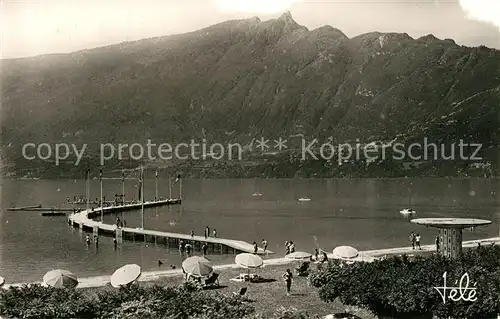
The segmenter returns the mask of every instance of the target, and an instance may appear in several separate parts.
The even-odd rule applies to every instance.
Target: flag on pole
[[[181,179],[181,175],[179,174],[178,174],[173,184],[175,184]]]
[[[143,180],[142,171],[141,169],[139,180],[138,189],[138,197],[140,201],[142,197],[141,198],[142,192],[142,184]]]

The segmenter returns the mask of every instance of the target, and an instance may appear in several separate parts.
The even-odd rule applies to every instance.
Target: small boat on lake
[[[297,200],[301,202],[307,202],[312,200],[310,198],[306,198],[302,197]]]
[[[406,209],[401,210],[400,213],[401,214],[406,217],[411,216],[417,214],[415,213],[417,212],[412,209],[404,208]]]

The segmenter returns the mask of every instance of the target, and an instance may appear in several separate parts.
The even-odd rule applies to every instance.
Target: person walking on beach
[[[254,254],[257,254],[258,250],[258,247],[256,242],[254,240],[253,244]]]
[[[412,231],[410,235],[410,240],[412,247],[412,249],[415,249],[415,243],[416,239],[415,237],[415,233]]]
[[[115,250],[117,249],[117,242],[116,238],[113,238],[114,251]]]
[[[208,247],[206,243],[203,243],[202,247],[203,255],[205,256],[207,255],[207,251]]]
[[[283,273],[282,277],[286,283],[286,290],[287,296],[290,296],[291,294],[291,284],[293,279],[293,275],[290,270],[291,269],[287,269],[285,273]]]
[[[217,232],[215,228],[213,231],[213,237],[216,238],[217,238]]]
[[[417,233],[415,237],[415,241],[417,249],[421,250],[422,249],[420,245],[421,236]]]
[[[98,236],[96,235],[94,235],[94,240],[96,248],[98,247]]]
[[[439,252],[440,245],[439,236],[436,236],[435,240],[436,248],[436,252]]]
[[[262,239],[262,246],[265,254],[267,251],[268,244],[267,241],[265,239]]]
[[[90,245],[91,239],[90,241],[90,237],[88,234],[86,237],[86,244],[89,245]]]

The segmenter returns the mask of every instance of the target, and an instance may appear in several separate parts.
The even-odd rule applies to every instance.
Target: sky
[[[302,0],[83,0],[0,0],[0,32],[1,58],[17,58],[52,53],[64,53],[129,41],[192,31],[227,20],[258,16],[263,20],[274,18],[289,10],[296,22],[311,29],[326,25],[330,25],[341,30],[350,37],[369,32],[405,32],[415,38],[432,33],[439,38],[452,38],[459,44],[471,46],[483,45],[500,49],[500,0],[318,0],[314,1]]]

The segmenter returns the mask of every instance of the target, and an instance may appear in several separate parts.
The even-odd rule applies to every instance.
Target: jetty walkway
[[[231,253],[235,254],[240,252],[253,253],[254,249],[253,245],[244,241],[222,238],[198,236],[192,236],[189,234],[185,234],[126,227],[119,227],[115,224],[107,224],[91,219],[101,214],[101,207],[83,211],[69,215],[68,222],[71,226],[76,227],[82,230],[91,231],[95,235],[105,235],[115,237],[119,243],[124,240],[141,241],[158,244],[173,245],[178,246],[181,240],[192,245],[195,250],[201,251],[203,243],[206,243],[210,252]],[[103,214],[109,214],[118,213],[124,211],[141,209],[142,203],[117,206],[103,207]],[[180,199],[168,199],[168,200],[145,202],[144,208],[155,207],[182,203]],[[259,247],[257,254],[265,255],[274,253],[270,251],[265,251]]]

